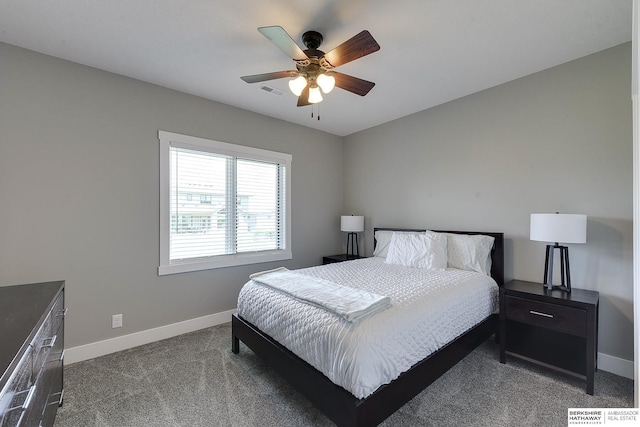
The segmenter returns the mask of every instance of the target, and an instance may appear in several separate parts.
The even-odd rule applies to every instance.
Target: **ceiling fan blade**
[[[303,51],[294,41],[286,31],[280,26],[271,26],[267,27],[259,27],[258,30],[261,34],[271,41],[286,54],[295,61],[309,59]]]
[[[298,71],[292,70],[288,70],[286,71],[281,71],[261,74],[245,76],[240,77],[242,80],[248,83],[254,83],[263,81],[283,78],[288,77],[294,77],[298,75]]]
[[[298,101],[297,106],[299,107],[308,105],[312,104],[308,102],[309,92],[309,85],[307,85],[303,90],[298,98]]]
[[[333,67],[337,67],[377,51],[380,49],[380,46],[367,30],[365,30],[343,43],[324,55],[324,59]]]
[[[332,72],[331,74],[335,79],[335,86],[361,96],[365,96],[375,85],[375,83],[368,81],[355,77],[337,72]]]

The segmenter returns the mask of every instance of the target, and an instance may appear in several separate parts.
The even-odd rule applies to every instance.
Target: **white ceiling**
[[[238,107],[341,136],[347,135],[631,40],[632,0],[247,0],[0,0],[0,41]],[[300,37],[306,30],[317,30],[325,36],[321,49],[326,52],[363,30],[369,30],[381,47],[379,51],[338,68],[341,72],[375,82],[376,86],[364,98],[337,88],[326,96],[320,106],[321,120],[311,119],[311,107],[296,107],[297,98],[287,90],[287,78],[264,83],[283,92],[279,97],[260,89],[261,84],[246,84],[239,76],[291,69],[294,62],[257,31],[259,26],[281,25],[303,49]]]

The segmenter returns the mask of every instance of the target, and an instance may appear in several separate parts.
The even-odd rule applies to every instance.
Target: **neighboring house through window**
[[[290,181],[291,155],[167,132],[159,130],[160,153],[160,263],[158,271],[160,275],[247,264],[291,259],[290,218]]]

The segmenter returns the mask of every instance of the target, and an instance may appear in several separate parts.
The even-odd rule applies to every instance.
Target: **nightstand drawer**
[[[586,310],[584,310],[552,304],[510,296],[506,296],[505,304],[505,313],[507,319],[543,327],[565,333],[582,337],[586,337]]]

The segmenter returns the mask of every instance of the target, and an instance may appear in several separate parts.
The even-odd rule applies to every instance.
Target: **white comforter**
[[[240,291],[238,303],[238,314],[286,347],[358,398],[367,397],[379,387],[392,381],[413,365],[479,323],[498,309],[498,287],[493,279],[483,274],[461,270],[431,271],[386,264],[383,258],[368,258],[299,270],[295,272],[332,281],[339,284],[390,297],[392,307],[354,324],[323,309],[288,297],[284,294],[250,280]]]

